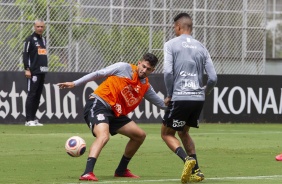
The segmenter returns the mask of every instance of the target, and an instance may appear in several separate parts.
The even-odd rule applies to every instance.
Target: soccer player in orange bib
[[[156,56],[150,53],[148,53],[143,56],[142,60],[138,62],[138,66],[122,62],[116,63],[107,67],[84,76],[76,81],[70,82],[58,83],[59,89],[70,88],[104,77],[108,77],[91,95],[85,106],[84,113],[84,117],[87,124],[93,134],[96,138],[91,146],[84,173],[80,176],[79,180],[98,181],[98,179],[93,172],[96,161],[103,147],[105,146],[109,139],[109,134],[114,135],[118,133],[126,136],[130,139],[127,144],[123,155],[118,166],[115,171],[114,177],[121,177],[138,178],[140,177],[132,173],[127,167],[131,159],[137,151],[145,139],[146,135],[143,129],[137,126],[135,122],[130,119],[126,115],[135,109],[140,103],[143,97],[155,105],[163,109],[166,109],[164,102],[156,93],[150,84],[147,77],[153,72],[158,60]]]

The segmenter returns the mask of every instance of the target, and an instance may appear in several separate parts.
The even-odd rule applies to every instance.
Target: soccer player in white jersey
[[[195,145],[189,133],[190,126],[191,127],[199,128],[199,119],[205,100],[205,95],[210,94],[217,82],[217,76],[209,53],[203,44],[198,41],[191,36],[193,24],[190,15],[186,13],[179,13],[174,19],[174,30],[177,37],[170,40],[164,44],[164,78],[167,95],[165,102],[168,107],[165,113],[161,130],[161,136],[169,148],[183,160],[184,164],[184,168],[182,172],[181,181],[182,183],[193,182],[198,182],[204,180],[204,175],[199,168],[198,161],[196,155]],[[183,150],[180,142],[175,135],[177,131],[184,148]],[[207,75],[207,81],[204,80],[204,71]]]

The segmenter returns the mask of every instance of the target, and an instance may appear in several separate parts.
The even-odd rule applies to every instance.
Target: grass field
[[[275,161],[275,156],[282,151],[282,124],[201,124],[200,129],[192,129],[191,133],[196,143],[197,151],[200,167],[206,178],[202,183],[213,184],[274,184],[282,183],[282,162]],[[70,136],[78,135],[85,139],[88,147],[94,139],[84,123],[80,124],[70,124],[46,125],[42,127],[26,127],[23,125],[0,125],[0,183],[47,184],[70,184],[79,183],[78,178],[84,170],[88,151],[83,156],[76,158],[72,158],[65,153],[64,146],[65,142]],[[129,169],[142,178],[138,179],[114,178],[113,175],[122,155],[124,147],[127,142],[127,138],[119,135],[113,136],[103,150],[96,164],[94,172],[99,179],[97,183],[132,184],[130,183],[151,184],[156,184],[160,183],[169,184],[180,184],[180,177],[183,165],[182,161],[173,153],[168,149],[160,137],[160,124],[139,124],[147,133],[146,140],[129,165]],[[85,183],[94,183],[92,182],[82,182]]]

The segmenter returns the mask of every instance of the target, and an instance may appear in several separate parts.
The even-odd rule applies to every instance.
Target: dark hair
[[[193,24],[192,19],[189,14],[185,13],[181,13],[177,15],[174,19],[174,20],[175,25],[176,23],[184,30],[189,30],[191,33],[193,28]]]
[[[184,17],[187,18],[192,19],[190,15],[187,13],[182,13],[178,14],[176,17],[175,15],[174,22],[175,22]]]
[[[152,67],[155,67],[158,62],[158,58],[153,54],[151,53],[147,53],[143,55],[143,60],[148,61]]]

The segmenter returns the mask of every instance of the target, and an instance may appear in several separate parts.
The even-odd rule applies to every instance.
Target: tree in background
[[[150,40],[149,27],[130,26],[126,27],[127,26],[123,26],[99,27],[97,26],[94,30],[88,33],[93,35],[101,34],[95,39],[89,43],[96,48],[98,48],[100,53],[102,53],[104,60],[107,64],[111,64],[115,62],[122,61],[135,63],[140,60],[143,54],[150,51],[149,44]],[[151,48],[158,48],[162,47],[163,41],[162,42],[163,37],[163,33],[160,31],[154,31],[151,41],[152,45]],[[112,55],[116,56],[114,61]]]
[[[274,25],[267,27],[266,42],[266,58],[282,58],[282,22],[276,22],[274,23],[270,21],[268,24],[274,24]]]
[[[81,4],[75,3],[78,1],[70,1],[58,0],[54,1],[38,0],[34,1],[26,0],[16,0],[13,6],[17,8],[19,13],[10,18],[12,21],[16,16],[18,21],[13,23],[9,22],[5,28],[0,28],[6,32],[7,36],[7,41],[2,41],[2,45],[9,48],[4,49],[7,54],[6,60],[3,64],[3,66],[13,65],[11,61],[18,65],[19,70],[22,70],[21,54],[22,48],[22,43],[25,37],[31,34],[33,25],[35,19],[39,18],[45,20],[46,28],[44,35],[47,37],[49,58],[49,67],[50,71],[77,71],[74,68],[86,68],[86,72],[97,69],[97,65],[104,66],[115,62],[122,61],[135,62],[140,59],[144,53],[149,51],[154,48],[162,48],[163,40],[163,34],[161,30],[153,31],[150,35],[150,28],[143,26],[126,26],[114,24],[100,20],[96,15],[89,14],[86,9],[81,8]],[[9,16],[9,10],[3,9],[2,14]],[[0,46],[1,48],[1,39]]]

